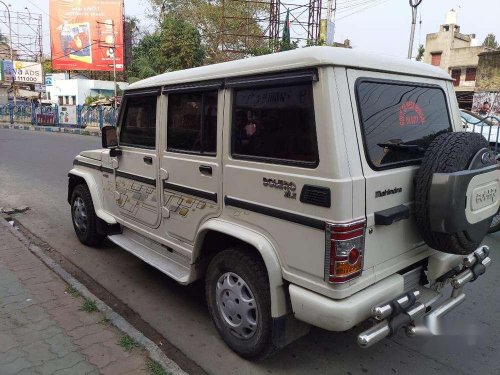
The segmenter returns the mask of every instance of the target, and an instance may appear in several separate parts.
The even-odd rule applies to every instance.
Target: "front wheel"
[[[83,185],[77,185],[73,190],[71,198],[71,208],[72,220],[75,232],[77,235],[81,243],[88,246],[95,246],[101,243],[104,237],[104,236],[97,231],[97,221],[98,219],[95,213],[91,195],[87,186]]]
[[[265,265],[259,257],[255,256],[248,250],[241,248],[233,248],[221,252],[215,256],[209,265],[207,272],[205,288],[208,308],[215,326],[225,343],[234,351],[244,358],[253,359],[262,359],[273,353],[276,349],[272,342],[272,326],[271,307],[269,283]]]

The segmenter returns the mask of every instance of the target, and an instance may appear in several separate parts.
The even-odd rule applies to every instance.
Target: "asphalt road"
[[[47,134],[14,130],[0,129],[0,206],[29,205],[31,209],[17,218],[22,224],[82,269],[98,283],[140,315],[147,322],[209,374],[223,375],[228,374],[392,374],[500,374],[500,359],[497,339],[500,335],[500,299],[496,288],[500,283],[500,262],[494,262],[485,276],[466,288],[467,301],[449,315],[450,334],[434,338],[420,337],[408,339],[401,332],[396,339],[388,339],[370,349],[362,350],[354,343],[361,326],[347,333],[333,333],[316,329],[265,362],[253,363],[241,359],[227,349],[212,326],[204,303],[201,285],[181,286],[118,247],[88,248],[79,243],[73,231],[67,201],[67,173],[76,154],[82,150],[100,147],[100,138],[65,134]],[[492,247],[494,261],[500,245],[500,234],[489,236],[485,242]]]

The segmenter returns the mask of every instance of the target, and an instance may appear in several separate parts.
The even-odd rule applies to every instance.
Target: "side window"
[[[217,103],[218,91],[207,91],[205,92],[177,93],[169,94],[168,99],[167,145],[167,151],[195,153],[216,155],[217,126]]]
[[[126,98],[123,119],[120,131],[120,144],[128,146],[143,148],[155,148],[156,118],[156,107],[157,97],[149,95],[150,96],[134,97],[130,97]]]
[[[278,86],[272,87],[235,89],[233,101],[232,136],[232,154],[234,158],[247,159],[254,159],[259,161],[286,164],[301,164],[305,166],[315,166],[318,162],[317,143],[312,88],[312,83],[289,86]]]

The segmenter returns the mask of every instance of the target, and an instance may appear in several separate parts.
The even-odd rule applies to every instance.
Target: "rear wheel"
[[[80,242],[88,246],[95,246],[103,242],[104,236],[97,231],[97,223],[98,219],[95,212],[90,192],[87,186],[81,184],[76,186],[73,190],[71,198],[71,208],[72,220],[75,232],[79,238]]]
[[[250,359],[264,359],[277,349],[272,342],[272,324],[270,294],[268,278],[265,266],[261,259],[242,248],[233,248],[221,252],[214,257],[208,268],[206,278],[206,295],[208,308],[215,326],[224,341],[230,348],[241,356]]]

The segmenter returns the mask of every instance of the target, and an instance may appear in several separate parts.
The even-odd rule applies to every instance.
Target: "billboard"
[[[43,76],[41,63],[26,61],[17,61],[15,60],[13,64],[9,61],[6,60],[2,62],[2,80],[7,82],[11,82],[30,84],[39,84],[43,83]]]
[[[117,71],[123,71],[123,45],[123,0],[49,0],[50,25],[52,66],[54,70],[90,70],[113,71],[113,54],[115,55]]]

